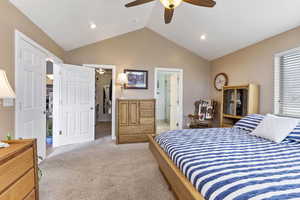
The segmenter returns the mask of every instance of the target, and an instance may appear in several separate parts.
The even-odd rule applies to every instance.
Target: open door
[[[54,96],[54,113],[56,120],[54,118],[54,123],[53,146],[58,146],[90,141],[94,140],[95,136],[95,115],[94,111],[95,103],[95,69],[79,66],[63,64],[54,69],[54,84],[53,88]],[[58,97],[60,101],[56,101]]]
[[[174,73],[170,75],[170,128],[171,130],[175,130],[180,128],[180,108],[179,89],[179,75],[178,73]]]
[[[21,138],[25,139],[32,138],[37,138],[37,145],[38,155],[45,159],[46,155],[46,86],[46,62],[47,54],[40,49],[26,41],[22,38],[18,38],[17,42],[19,46],[16,50],[16,95],[17,93],[16,102],[16,139]]]

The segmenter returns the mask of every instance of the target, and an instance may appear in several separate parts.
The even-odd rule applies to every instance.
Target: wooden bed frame
[[[177,199],[182,200],[205,200],[205,199],[196,189],[180,170],[173,162],[168,156],[165,152],[154,139],[155,135],[148,135],[149,143],[149,148],[158,162],[159,168],[170,188],[173,192]]]

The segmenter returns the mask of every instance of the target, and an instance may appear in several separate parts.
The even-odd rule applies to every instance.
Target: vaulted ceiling
[[[68,51],[89,44],[110,38],[142,28],[147,27],[164,36],[204,58],[212,60],[293,28],[300,25],[300,0],[216,0],[217,4],[214,8],[208,8],[198,7],[183,3],[176,9],[172,23],[165,26],[163,19],[163,7],[158,0],[157,1],[133,8],[125,8],[124,5],[132,0],[39,0],[9,0],[63,48]],[[90,23],[96,23],[97,29],[90,29]],[[206,35],[206,40],[200,40],[201,35]]]

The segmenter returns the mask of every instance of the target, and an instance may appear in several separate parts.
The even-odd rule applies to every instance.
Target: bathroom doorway
[[[156,68],[155,73],[155,90],[156,106],[157,134],[165,132],[169,130],[182,129],[182,79],[183,71],[180,69],[160,68]]]

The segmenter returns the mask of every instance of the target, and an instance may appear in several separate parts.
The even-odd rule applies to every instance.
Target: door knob
[[[94,110],[93,106],[92,108],[91,106],[90,110]]]
[[[43,114],[46,114],[46,111],[43,111]]]

